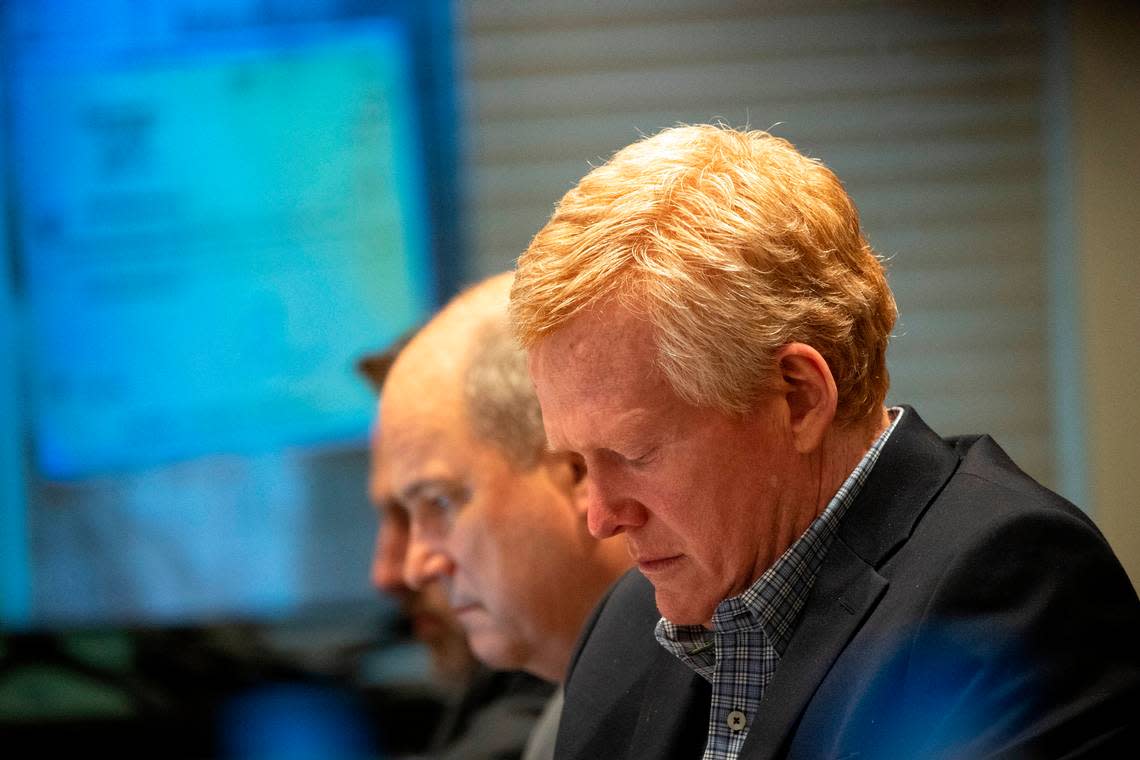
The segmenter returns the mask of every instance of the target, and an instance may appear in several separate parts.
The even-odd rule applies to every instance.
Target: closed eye
[[[629,464],[636,468],[641,468],[653,463],[655,461],[658,450],[654,448],[636,457],[627,457],[626,459]]]
[[[457,514],[470,497],[470,492],[460,484],[447,480],[426,480],[415,483],[405,490],[401,502],[408,513],[411,522],[417,524],[421,530],[431,534],[442,535],[448,532]]]
[[[603,449],[600,453],[605,456],[618,463],[635,468],[640,468],[648,465],[652,463],[656,457],[657,453],[657,448],[655,447],[643,453],[635,455],[627,454],[609,449]]]

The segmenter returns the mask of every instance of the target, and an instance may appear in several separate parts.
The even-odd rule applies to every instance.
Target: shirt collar
[[[877,460],[882,449],[905,412],[900,406],[888,410],[890,424],[878,437],[840,487],[823,511],[767,571],[741,594],[724,600],[714,609],[711,631],[701,626],[678,626],[661,617],[654,632],[660,644],[696,670],[699,664],[689,660],[693,651],[702,656],[711,650],[711,638],[716,635],[752,631],[762,632],[776,652],[782,655],[791,638],[798,615],[806,600],[827,550],[833,541],[842,518],[856,498]],[[707,666],[707,657],[697,657],[700,663]]]

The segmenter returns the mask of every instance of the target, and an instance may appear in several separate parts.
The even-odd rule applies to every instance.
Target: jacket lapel
[[[781,757],[803,710],[839,655],[884,595],[889,584],[876,570],[912,532],[917,521],[957,467],[959,457],[921,419],[913,409],[908,406],[856,500],[840,524],[839,533],[821,567],[794,634],[761,703],[759,713],[742,749],[741,757],[756,760]]]
[[[813,589],[812,597],[805,606],[795,634],[781,661],[760,705],[759,712],[740,754],[742,758],[768,759],[780,756],[784,745],[804,708],[842,650],[877,603],[888,585],[884,579],[841,542],[837,541],[830,550]]]
[[[710,705],[711,685],[662,648],[654,664],[654,669],[646,684],[641,710],[630,746],[629,760],[652,760],[672,758],[698,758],[703,751],[707,736],[707,724]]]

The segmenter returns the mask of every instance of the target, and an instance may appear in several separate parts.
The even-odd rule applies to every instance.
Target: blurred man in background
[[[410,626],[412,635],[427,648],[434,677],[444,686],[467,683],[478,664],[467,643],[466,635],[448,604],[445,592],[439,584],[428,584],[417,590],[407,586],[403,576],[403,561],[407,536],[407,516],[399,510],[382,510],[371,571],[372,585],[390,596],[398,603],[401,618]],[[358,370],[378,395],[383,391],[384,382],[397,355],[410,339],[409,333],[385,351],[363,357],[358,363]],[[374,456],[378,449],[375,428],[371,451]]]
[[[596,541],[586,529],[582,472],[573,458],[548,451],[540,412],[523,355],[509,333],[506,308],[512,275],[492,277],[457,297],[401,350],[386,376],[374,441],[372,497],[385,516],[377,548],[374,578],[384,579],[401,556],[405,582],[416,590],[441,585],[476,657],[492,667],[525,670],[549,682],[561,683],[585,620],[606,590],[632,563],[623,541]],[[548,704],[527,749],[526,759],[551,757],[561,702],[560,691]]]
[[[443,584],[433,581],[413,590],[404,580],[403,565],[409,527],[406,513],[390,504],[376,504],[381,513],[371,573],[372,584],[398,602],[401,618],[409,625],[414,639],[424,645],[429,655],[433,681],[444,690],[447,704],[422,756],[434,760],[497,760],[521,757],[528,740],[553,691],[549,683],[522,671],[492,669],[481,664],[470,650],[465,632],[450,607]],[[384,384],[395,358],[411,338],[409,334],[385,351],[362,358],[357,368],[378,394],[383,392]],[[378,425],[373,430],[372,452],[375,470],[378,451]]]

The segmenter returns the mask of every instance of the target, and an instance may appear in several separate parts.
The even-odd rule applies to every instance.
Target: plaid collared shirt
[[[711,620],[712,630],[700,626],[677,626],[661,617],[654,632],[659,643],[712,685],[707,744],[702,760],[736,760],[757,712],[764,693],[793,634],[797,620],[826,553],[832,543],[843,515],[854,501],[902,414],[902,408],[892,408],[890,426],[879,436],[818,517],[807,529],[747,591],[719,603]]]

